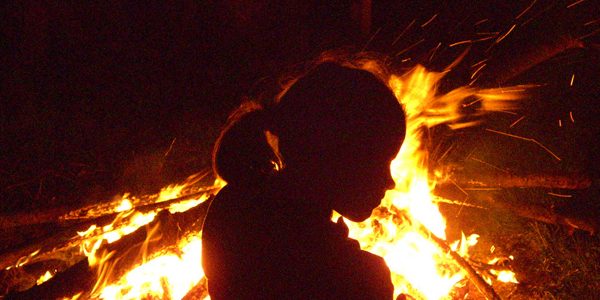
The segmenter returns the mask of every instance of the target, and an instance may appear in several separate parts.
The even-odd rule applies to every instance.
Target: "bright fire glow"
[[[37,285],[39,285],[43,283],[53,277],[53,275],[49,270],[47,271],[37,279],[36,284]]]
[[[395,189],[387,192],[380,206],[365,223],[353,223],[346,219],[352,237],[360,242],[361,248],[384,258],[392,273],[392,280],[395,287],[395,297],[402,293],[418,299],[439,299],[451,295],[453,288],[462,282],[465,275],[448,253],[443,252],[428,235],[427,230],[445,241],[446,221],[440,212],[432,194],[436,179],[430,177],[428,153],[424,145],[424,133],[426,129],[443,124],[455,129],[477,124],[473,122],[462,122],[461,108],[477,104],[474,114],[480,115],[488,111],[511,109],[526,87],[503,88],[482,90],[470,87],[461,87],[441,95],[437,93],[436,86],[445,73],[430,72],[418,65],[411,71],[402,76],[391,75],[388,82],[395,95],[405,108],[407,120],[407,135],[401,150],[391,164],[391,172],[396,184]],[[91,296],[106,299],[134,299],[149,298],[180,299],[193,287],[201,283],[204,273],[201,267],[201,246],[200,233],[185,236],[178,244],[158,254],[151,255],[152,259],[140,259],[144,262],[128,272],[118,280],[107,281],[107,270],[99,279]],[[123,211],[112,224],[99,228],[94,225],[80,235],[86,239],[81,250],[86,254],[91,265],[101,269],[115,259],[111,253],[96,253],[103,241],[110,243],[152,221],[157,212],[142,214],[134,211],[132,203],[123,200],[116,210]],[[452,244],[452,249],[463,257],[468,256],[469,248],[477,243],[478,235],[472,235]],[[180,197],[185,188],[186,184],[167,187],[161,191],[158,202]],[[172,211],[184,211],[208,199],[208,194],[183,204],[171,207]],[[492,273],[501,281],[517,283],[513,272],[495,269]],[[223,186],[223,182],[216,182],[215,186]],[[334,220],[340,215],[334,214]]]
[[[139,299],[141,295],[144,298],[157,297],[161,299],[181,299],[204,277],[204,273],[201,267],[201,238],[200,234],[195,234],[182,239],[177,246],[178,251],[169,251],[149,260],[140,266],[130,271],[117,282],[104,287],[100,293],[99,298],[106,299]]]
[[[424,226],[438,237],[445,239],[446,222],[439,210],[431,192],[435,186],[434,178],[430,178],[428,166],[428,153],[423,144],[425,130],[437,125],[446,124],[452,128],[460,128],[476,124],[461,122],[461,108],[478,103],[479,108],[475,113],[482,114],[489,111],[510,109],[514,107],[513,101],[518,99],[524,87],[505,89],[494,89],[480,90],[468,87],[461,87],[439,96],[436,87],[444,73],[429,72],[422,66],[418,66],[403,76],[391,76],[389,84],[398,99],[405,109],[407,120],[407,132],[403,146],[391,165],[391,172],[396,184],[395,189],[387,192],[380,206],[369,219],[361,223],[353,223],[346,220],[350,230],[350,236],[360,242],[361,248],[383,257],[390,268],[395,289],[395,297],[402,293],[413,297],[429,299],[440,299],[450,294],[455,285],[466,276],[450,256],[439,248],[419,226]],[[476,244],[478,236],[473,235],[460,242],[460,249],[456,249],[458,244],[454,242],[454,250],[463,256],[468,256],[468,248]],[[504,279],[509,277],[508,272],[513,273],[509,271],[501,271],[497,274]],[[502,281],[517,282],[507,279]]]
[[[112,272],[119,259],[113,252],[98,251],[104,243],[110,244],[131,233],[154,220],[158,211],[143,213],[133,210],[133,206],[126,193],[117,207],[113,210],[122,211],[111,224],[101,227],[93,225],[83,232],[78,232],[79,236],[84,239],[81,245],[81,252],[87,256],[89,264],[97,270],[98,276],[97,283],[91,294],[94,298],[107,299],[134,299],[159,297],[163,299],[181,299],[187,292],[201,281],[204,275],[201,265],[201,234],[197,232],[180,239],[179,243],[152,255],[152,259],[145,259],[150,253],[143,251],[140,255],[142,263],[128,272],[119,279],[115,280]],[[197,182],[197,178],[192,176],[182,184],[169,186],[162,189],[156,198],[155,203],[162,202],[180,197],[189,186]],[[211,192],[207,192],[194,199],[174,202],[167,208],[170,213],[183,212],[207,200]],[[146,240],[140,249],[146,250],[146,244],[153,241],[155,235],[159,235],[158,226],[149,230]],[[213,185],[217,188],[222,187],[224,183],[218,179]]]

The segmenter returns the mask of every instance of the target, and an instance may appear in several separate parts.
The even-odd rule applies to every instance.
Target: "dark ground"
[[[245,96],[264,97],[277,92],[278,80],[322,51],[337,48],[383,52],[398,70],[406,70],[418,62],[438,71],[455,59],[468,45],[448,46],[467,39],[477,40],[482,32],[507,32],[514,23],[519,26],[497,45],[491,41],[474,43],[462,64],[449,74],[440,89],[445,90],[470,83],[471,65],[484,59],[527,62],[529,53],[544,54],[537,45],[552,43],[558,35],[582,37],[586,47],[562,52],[512,79],[509,84],[542,83],[523,104],[518,115],[494,115],[485,126],[537,139],[563,159],[559,162],[530,144],[486,134],[480,130],[467,130],[452,137],[457,162],[473,152],[478,158],[517,172],[582,172],[594,180],[592,188],[581,191],[505,191],[513,197],[533,197],[555,201],[547,192],[575,194],[567,208],[583,215],[598,212],[599,144],[598,101],[600,97],[600,34],[585,36],[600,30],[600,12],[597,1],[587,0],[568,8],[574,1],[454,1],[450,4],[416,1],[373,2],[371,30],[363,35],[351,3],[322,5],[300,1],[252,1],[229,0],[140,5],[132,2],[60,4],[12,1],[2,2],[0,121],[0,212],[5,213],[62,206],[78,206],[105,200],[121,192],[149,193],[210,166],[210,148],[228,114]],[[543,298],[573,298],[593,295],[599,288],[600,240],[579,231],[572,235],[561,228],[501,215],[484,225],[474,212],[473,230],[488,232],[497,243],[504,241],[508,252],[514,253],[531,283],[522,287]],[[494,73],[483,70],[479,85],[497,86]],[[472,218],[455,220],[467,229]],[[518,126],[508,126],[521,116],[526,116]],[[543,261],[531,253],[542,253]],[[518,17],[533,2],[531,9]]]

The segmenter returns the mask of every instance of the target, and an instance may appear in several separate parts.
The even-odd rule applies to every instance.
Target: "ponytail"
[[[269,127],[268,123],[268,115],[264,108],[254,102],[246,102],[239,107],[229,118],[226,126],[217,140],[213,153],[213,168],[217,175],[229,184],[244,185],[249,185],[258,184],[271,174],[277,169],[277,165],[278,157],[267,139],[266,133]]]

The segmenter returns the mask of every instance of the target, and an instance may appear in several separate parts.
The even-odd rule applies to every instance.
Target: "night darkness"
[[[469,54],[448,76],[440,88],[446,90],[470,83],[474,64],[489,58],[489,65],[475,85],[498,87],[498,76],[515,61],[525,63],[536,50],[552,43],[558,35],[580,38],[584,47],[561,51],[502,84],[541,84],[523,103],[519,116],[527,116],[511,133],[538,139],[564,159],[559,163],[525,146],[500,139],[496,157],[508,169],[583,173],[592,178],[593,187],[578,194],[582,202],[598,197],[599,153],[600,47],[600,11],[597,0],[589,0],[567,7],[576,1],[439,1],[373,1],[369,27],[361,17],[360,5],[371,1],[332,1],[340,4],[323,4],[318,1],[186,1],[141,4],[134,1],[57,3],[40,1],[4,1],[1,5],[1,56],[2,72],[0,98],[0,211],[5,214],[34,209],[79,205],[104,200],[122,192],[149,193],[209,167],[212,145],[229,113],[245,97],[267,97],[275,93],[281,78],[301,67],[325,50],[338,49],[377,51],[389,55],[391,66],[404,72],[419,63],[434,70],[442,70],[470,46]],[[513,24],[518,24],[501,42],[486,41],[454,44],[466,40],[476,40],[491,32],[507,33]],[[490,139],[468,137],[481,131],[475,129],[459,136],[467,147]],[[498,116],[487,125],[510,124],[519,117]]]

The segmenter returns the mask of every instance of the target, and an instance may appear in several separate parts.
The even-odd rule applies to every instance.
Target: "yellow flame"
[[[47,271],[37,279],[36,284],[37,285],[39,285],[45,282],[50,279],[54,276],[54,274],[48,270],[49,271]]]
[[[519,283],[516,278],[516,274],[514,272],[507,270],[502,270],[498,271],[494,270],[491,270],[491,273],[497,276],[497,280],[502,282],[509,283]]]
[[[159,297],[165,299],[180,299],[205,276],[201,266],[201,239],[200,234],[194,234],[184,238],[177,246],[179,253],[171,252],[164,253],[148,261],[142,265],[132,270],[122,277],[119,282],[104,287],[98,296],[102,299],[135,299],[155,297]]]
[[[132,201],[127,198],[124,198],[119,205],[119,206],[116,207],[115,211],[118,212],[122,212],[131,210],[133,207]]]
[[[112,271],[120,259],[114,252],[99,251],[104,243],[110,244],[131,233],[154,220],[159,210],[142,213],[135,210],[126,193],[119,207],[124,209],[111,224],[100,227],[93,225],[83,232],[77,234],[84,239],[80,246],[81,252],[88,257],[89,265],[96,268],[98,275],[97,282],[92,292],[93,296],[102,299],[136,299],[159,296],[166,299],[180,299],[205,276],[201,266],[201,242],[200,233],[193,234],[182,239],[173,249],[164,251],[160,254],[156,254],[151,260],[145,260],[147,244],[153,240],[158,226],[150,230],[144,243],[141,248],[142,264],[134,268],[114,283]],[[191,185],[198,181],[192,176],[182,184],[168,186],[162,189],[155,201],[157,203],[179,197]],[[209,190],[195,199],[179,201],[169,205],[168,209],[170,213],[183,212],[207,200],[213,191]],[[213,186],[217,189],[225,185],[224,181],[216,180]]]

